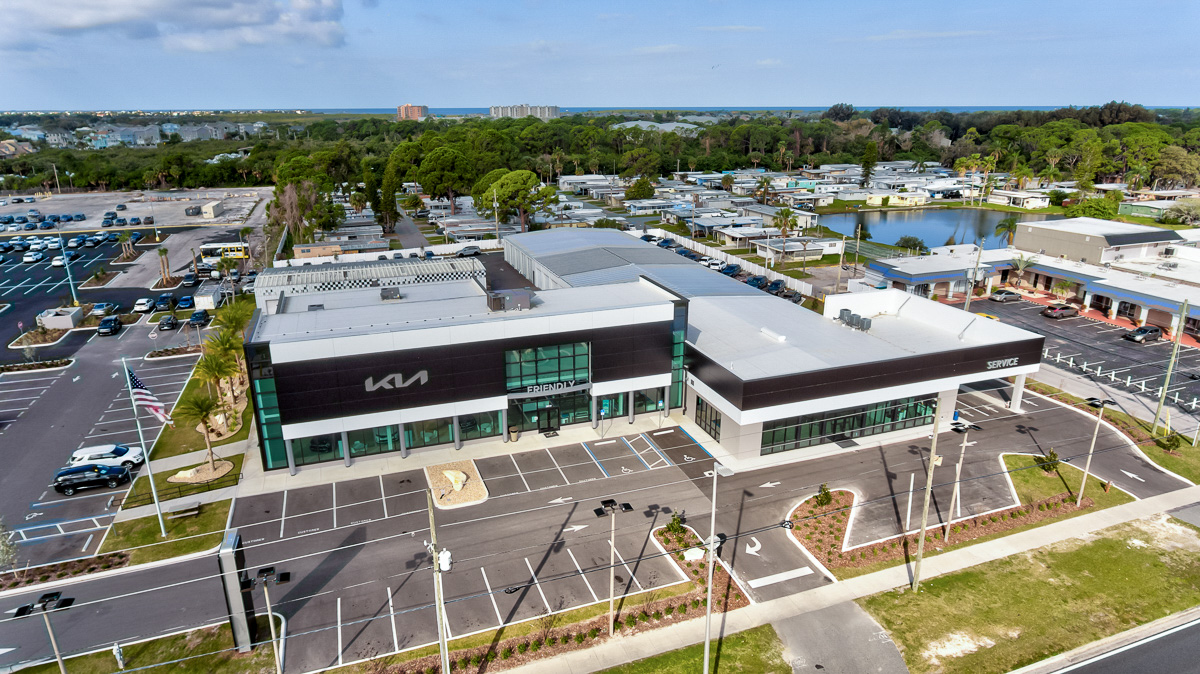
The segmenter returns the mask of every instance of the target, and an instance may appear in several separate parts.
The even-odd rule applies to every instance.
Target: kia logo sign
[[[990,370],[1016,366],[1018,365],[1019,358],[1015,357],[1005,359],[988,361],[987,365],[987,369]]]
[[[408,387],[415,382],[422,386],[428,382],[428,374],[426,370],[422,370],[406,380],[403,375],[398,373],[387,375],[377,382],[373,378],[369,377],[365,380],[365,391],[370,392],[382,389],[391,389]]]

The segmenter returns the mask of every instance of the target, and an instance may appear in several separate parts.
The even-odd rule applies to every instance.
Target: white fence
[[[799,279],[771,270],[761,265],[755,264],[717,248],[706,245],[686,236],[657,228],[647,228],[646,233],[665,238],[669,238],[690,250],[699,254],[720,260],[729,264],[736,264],[750,274],[764,276],[770,281],[783,280],[787,287],[809,297],[814,295],[812,285]],[[642,236],[642,231],[636,228],[625,232],[633,236]]]
[[[280,260],[274,260],[273,267],[280,267],[314,265],[349,262],[372,261],[378,260],[380,256],[385,256],[389,259],[394,259],[398,257],[407,258],[411,252],[423,257],[423,251],[432,251],[434,255],[439,257],[454,256],[463,248],[474,245],[484,251],[499,250],[502,246],[500,240],[480,240],[427,246],[420,248],[411,248],[363,253],[351,253],[332,256],[321,256]]]

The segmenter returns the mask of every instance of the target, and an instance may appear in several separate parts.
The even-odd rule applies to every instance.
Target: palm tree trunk
[[[209,436],[208,426],[206,422],[202,422],[202,432],[205,440],[209,466],[210,467],[210,471],[215,472],[215,460]]]

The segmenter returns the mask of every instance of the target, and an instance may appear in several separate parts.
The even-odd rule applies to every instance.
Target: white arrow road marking
[[[13,651],[17,649],[13,648],[6,648],[0,647],[0,655],[2,655]]]
[[[1145,482],[1145,480],[1141,478],[1137,475],[1133,473],[1123,470],[1120,471],[1130,478],[1143,482]]]
[[[79,376],[74,376],[72,380],[73,383],[78,381],[81,377]]]
[[[110,378],[116,378],[118,375],[118,373],[114,372],[111,376]]]
[[[751,555],[758,556],[759,550],[761,549],[762,545],[757,538],[752,536],[751,538],[751,542],[746,544],[746,553]]]
[[[574,532],[579,531],[588,527],[588,525],[571,525],[573,526],[563,528],[563,532]]]
[[[772,575],[749,581],[750,588],[757,588],[809,575],[813,573],[812,569],[806,566],[801,568]]]
[[[560,505],[573,500],[573,497],[561,497],[550,501],[547,503]]]
[[[782,483],[778,482],[767,482],[759,486],[762,488],[773,488],[778,486]]]

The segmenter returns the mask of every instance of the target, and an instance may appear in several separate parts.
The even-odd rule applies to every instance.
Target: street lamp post
[[[58,231],[58,237],[60,245],[60,250],[63,257],[64,265],[72,298],[73,306],[79,306],[79,302],[76,289],[74,285],[70,267],[70,256],[66,244],[63,240],[61,231]]]
[[[610,594],[609,601],[610,607],[608,625],[609,636],[613,636],[615,616],[615,514],[633,511],[633,507],[628,503],[619,503],[614,499],[606,499],[601,502],[601,507],[593,509],[594,514],[599,518],[608,517],[610,521],[610,562],[609,566]]]
[[[272,605],[269,593],[269,586],[272,582],[277,585],[285,584],[290,581],[290,572],[276,572],[275,567],[271,566],[259,570],[253,584],[259,584],[263,586],[268,622],[270,628],[273,657],[277,674],[282,674],[282,662],[279,654],[277,633],[274,622]]]
[[[1094,450],[1106,405],[1116,405],[1115,401],[1108,399],[1103,399],[1091,397],[1086,400],[1087,404],[1099,410],[1085,465],[1082,482],[1078,492],[1076,506],[1080,507],[1089,473]]]
[[[50,611],[64,610],[74,603],[75,598],[63,598],[61,592],[55,592],[42,595],[36,602],[17,608],[14,616],[18,618],[27,616],[37,611],[42,614],[52,648],[61,674],[68,674],[49,618]]]
[[[704,673],[708,674],[710,670],[711,623],[712,601],[712,590],[717,542],[715,527],[717,504],[717,476],[730,477],[735,474],[733,470],[719,463],[714,462],[712,473],[713,477],[710,524],[710,534],[708,542],[708,562],[707,585],[705,637],[704,646]]]

